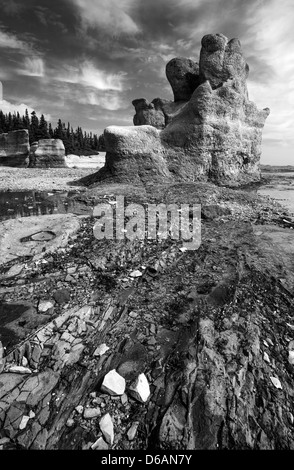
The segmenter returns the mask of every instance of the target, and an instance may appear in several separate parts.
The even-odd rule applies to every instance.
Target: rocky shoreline
[[[4,449],[76,449],[152,450],[201,449],[293,449],[294,420],[293,397],[293,356],[294,324],[292,312],[293,303],[292,232],[294,221],[280,205],[251,191],[234,190],[207,183],[154,185],[143,188],[120,185],[99,186],[85,190],[82,196],[93,206],[100,202],[114,203],[117,195],[124,195],[127,203],[197,203],[202,205],[201,246],[196,251],[182,250],[182,241],[166,240],[97,240],[93,235],[94,216],[67,215],[69,230],[66,237],[56,215],[38,217],[37,233],[53,233],[56,237],[45,236],[29,240],[22,254],[2,260],[0,267],[1,322],[0,375],[0,447]],[[106,379],[113,370],[124,380],[125,386],[115,391]],[[12,227],[17,221],[7,220],[6,240],[16,231]],[[65,170],[70,178],[83,170]],[[10,254],[14,252],[14,241],[11,236]],[[58,225],[62,243],[56,241]],[[19,235],[26,238],[25,228]],[[144,385],[139,387],[138,377]]]

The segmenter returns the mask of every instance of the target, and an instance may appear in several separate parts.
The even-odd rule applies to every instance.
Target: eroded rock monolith
[[[0,166],[25,167],[28,165],[29,159],[28,160],[30,147],[29,142],[29,137],[28,130],[22,129],[0,134]]]
[[[45,167],[67,167],[65,159],[65,150],[63,142],[61,139],[41,139],[36,143],[35,141],[32,145],[30,151],[30,159],[29,166],[32,167],[44,168]]]
[[[133,101],[137,113],[134,119],[135,127],[131,126],[125,127],[111,126],[105,129],[104,136],[106,151],[106,162],[103,168],[85,180],[85,184],[94,184],[100,181],[145,184],[153,182],[209,181],[222,185],[237,186],[260,180],[259,164],[261,153],[262,131],[266,119],[270,112],[268,108],[261,110],[249,99],[246,82],[249,72],[249,68],[243,56],[240,41],[236,39],[229,40],[223,34],[210,34],[203,37],[198,69],[198,64],[189,59],[174,59],[167,65],[167,77],[173,88],[174,102],[157,99],[150,103],[143,99]]]

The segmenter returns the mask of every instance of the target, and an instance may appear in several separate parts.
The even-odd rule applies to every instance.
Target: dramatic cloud
[[[96,0],[95,2],[92,0],[72,0],[72,3],[76,5],[81,16],[83,25],[86,28],[94,28],[98,27],[110,32],[111,35],[130,34],[135,34],[140,30],[131,17],[130,12],[136,0],[121,0],[118,2],[115,0]]]
[[[282,149],[288,160],[293,143],[294,111],[294,32],[293,25],[294,15],[293,0],[77,0],[0,0],[1,15],[0,22],[0,75],[4,88],[4,97],[8,103],[26,103],[52,116],[54,124],[59,119],[99,133],[108,125],[114,124],[119,125],[131,124],[134,111],[131,101],[137,98],[144,97],[150,101],[156,97],[172,99],[172,92],[165,76],[165,65],[171,58],[181,56],[198,60],[202,37],[209,33],[224,33],[228,38],[238,37],[241,41],[244,54],[250,67],[248,86],[249,96],[261,109],[269,106],[271,113],[265,124],[263,143],[263,160]]]

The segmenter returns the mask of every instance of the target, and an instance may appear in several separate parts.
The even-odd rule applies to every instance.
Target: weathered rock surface
[[[172,104],[158,99],[150,103],[143,99],[133,101],[137,112],[133,122],[141,126],[125,127],[111,126],[105,129],[104,134],[106,153],[105,166],[95,174],[83,180],[87,186],[101,181],[146,184],[151,182],[212,181],[221,185],[236,186],[260,180],[259,164],[261,153],[262,130],[270,109],[258,110],[255,104],[249,100],[246,84],[249,69],[243,56],[239,39],[228,40],[223,34],[208,35],[203,38],[198,73],[198,65],[187,59],[174,59],[168,64],[167,71],[174,90],[176,102]],[[166,118],[168,106],[171,110],[170,119]],[[141,125],[147,122],[153,125]],[[177,101],[185,99],[190,101]]]
[[[199,67],[198,63],[194,62],[190,59],[186,58],[174,58],[167,63],[166,68],[166,75],[169,82],[172,88],[175,102],[180,101],[189,101],[194,91],[200,83],[199,71]]]
[[[6,133],[0,134],[0,166],[23,167],[28,166],[29,160],[29,150],[30,150],[28,129],[23,129],[21,130],[17,130]]]
[[[36,142],[32,144],[30,151],[29,166],[32,167],[42,168],[53,167],[67,167],[65,157],[65,150],[62,139],[40,139],[36,146]]]

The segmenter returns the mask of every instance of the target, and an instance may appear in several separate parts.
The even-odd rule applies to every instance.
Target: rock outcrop
[[[0,134],[0,166],[25,167],[28,165],[29,149],[30,149],[29,142],[29,137],[28,130],[22,129]]]
[[[65,149],[63,143],[61,139],[42,139],[37,142],[34,142],[31,147],[30,151],[29,166],[32,167],[44,168],[45,167],[67,167],[65,159]]]
[[[246,83],[249,68],[243,56],[240,41],[236,39],[228,40],[223,34],[210,34],[203,37],[199,64],[188,59],[174,59],[167,65],[167,76],[173,88],[175,103],[157,99],[150,103],[143,99],[132,102],[136,109],[135,124],[141,124],[137,127],[123,127],[111,126],[105,129],[104,134],[106,153],[105,167],[89,178],[84,184],[92,184],[98,181],[129,182],[140,184],[156,181],[168,182],[191,181],[211,181],[221,185],[236,186],[260,180],[259,164],[261,153],[262,130],[270,109],[259,110],[253,102],[249,101]],[[149,125],[140,125],[148,121]]]

